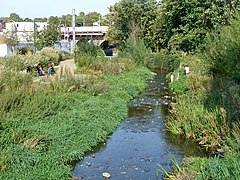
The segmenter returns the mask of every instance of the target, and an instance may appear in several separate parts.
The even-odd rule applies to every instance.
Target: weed
[[[77,160],[81,160],[86,152],[90,150],[93,146],[105,140],[114,130],[119,124],[123,118],[127,116],[127,102],[146,87],[146,80],[153,76],[148,69],[134,66],[134,68],[128,65],[125,70],[120,73],[114,73],[120,69],[120,63],[110,63],[106,69],[110,69],[111,72],[98,75],[94,74],[86,76],[84,79],[78,80],[66,74],[62,78],[56,77],[43,79],[38,82],[33,82],[31,76],[27,76],[23,75],[18,77],[14,71],[5,72],[1,74],[0,78],[4,80],[1,84],[2,89],[0,99],[0,112],[2,116],[0,122],[0,143],[2,144],[0,154],[0,179],[68,179],[70,176],[71,168],[67,163]],[[11,79],[7,74],[11,74]],[[68,90],[73,86],[71,91]]]
[[[172,165],[173,167],[173,171],[169,173],[167,170],[165,170],[161,164],[159,164],[157,165],[161,168],[159,169],[157,169],[156,172],[156,176],[158,179],[159,175],[159,172],[161,172],[163,177],[165,178],[163,179],[173,179],[174,175],[173,177],[173,173],[181,174],[183,173],[183,169],[179,166],[176,160],[171,153],[169,153],[169,157]]]

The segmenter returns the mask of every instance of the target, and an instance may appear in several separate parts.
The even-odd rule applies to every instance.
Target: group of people
[[[54,65],[50,60],[47,65],[48,70],[47,68],[47,74],[50,75],[54,74],[55,73],[54,66]],[[40,76],[44,76],[45,74],[43,70],[43,67],[41,63],[39,63],[36,67],[37,71],[37,75]]]

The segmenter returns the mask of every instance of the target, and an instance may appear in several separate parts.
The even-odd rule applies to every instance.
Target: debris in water
[[[101,174],[103,175],[102,176],[108,179],[112,176],[108,173],[106,172]]]
[[[92,165],[91,163],[87,162],[86,161],[86,166],[89,167]]]

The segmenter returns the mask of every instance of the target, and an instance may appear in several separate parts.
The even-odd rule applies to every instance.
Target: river
[[[75,165],[72,174],[74,179],[99,180],[104,179],[102,173],[108,172],[113,180],[150,180],[161,179],[163,178],[161,172],[159,172],[159,176],[156,178],[156,171],[161,169],[158,163],[167,171],[172,171],[172,165],[169,155],[170,153],[179,164],[185,156],[199,156],[201,153],[197,146],[178,137],[170,135],[166,130],[165,123],[165,119],[167,115],[167,104],[169,103],[167,85],[164,74],[159,73],[152,79],[148,80],[148,86],[140,96],[132,100],[129,104],[129,111],[128,116],[119,126],[106,142],[101,144],[93,151],[88,153],[83,160]]]

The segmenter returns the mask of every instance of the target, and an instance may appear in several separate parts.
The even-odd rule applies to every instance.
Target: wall
[[[5,44],[0,44],[0,57],[4,57],[12,54],[12,53],[9,47]]]

